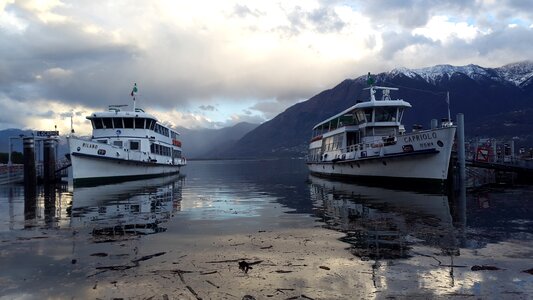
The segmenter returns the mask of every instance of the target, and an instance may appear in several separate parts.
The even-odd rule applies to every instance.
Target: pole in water
[[[458,147],[457,152],[459,167],[459,179],[463,184],[466,179],[466,173],[465,150],[465,146],[464,123],[464,114],[460,113],[456,115],[457,121],[457,143]]]
[[[50,184],[56,182],[56,177],[55,173],[56,167],[56,156],[55,158],[56,150],[56,140],[52,138],[49,138],[44,141],[43,158],[43,162],[44,166],[43,171],[43,178],[45,184]]]
[[[24,208],[25,220],[34,219],[36,214],[36,191],[37,179],[35,157],[35,139],[32,137],[24,137],[23,140],[24,169]]]
[[[23,145],[24,167],[24,183],[25,187],[28,186],[36,186],[37,182],[37,178],[35,158],[35,139],[32,137],[24,137],[23,140]]]

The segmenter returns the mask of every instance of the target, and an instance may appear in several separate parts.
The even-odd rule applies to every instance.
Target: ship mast
[[[136,83],[134,83],[134,86],[132,90],[131,95],[133,98],[133,110],[135,113],[136,109],[136,96],[138,91]]]
[[[447,98],[446,98],[448,113],[448,122],[451,122],[450,104],[449,93],[449,91],[447,91]]]

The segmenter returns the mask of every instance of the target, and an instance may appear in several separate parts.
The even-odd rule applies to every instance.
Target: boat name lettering
[[[425,143],[420,143],[420,148],[427,148],[434,147],[434,143],[432,142],[423,142]]]
[[[86,148],[90,148],[97,149],[98,147],[98,145],[89,143],[82,143],[82,147]]]
[[[436,139],[437,137],[437,133],[435,132],[431,132],[433,133],[423,133],[404,137],[404,142],[407,143],[422,141],[430,140],[432,139]]]

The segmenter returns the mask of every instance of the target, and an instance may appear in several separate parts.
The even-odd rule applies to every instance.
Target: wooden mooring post
[[[36,200],[37,178],[35,158],[35,141],[34,137],[24,137],[23,140],[24,168],[24,212],[25,220],[31,220],[35,218],[36,214]]]
[[[24,184],[25,188],[31,186],[35,187],[37,184],[37,174],[35,158],[35,141],[34,137],[24,137],[23,140],[24,177]]]
[[[43,184],[51,184],[57,182],[56,175],[56,148],[57,142],[54,138],[49,138],[44,140],[43,155]]]

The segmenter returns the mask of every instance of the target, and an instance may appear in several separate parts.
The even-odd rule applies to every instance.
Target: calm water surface
[[[154,291],[169,289],[153,298],[217,298],[240,299],[251,290],[257,299],[283,299],[293,297],[323,299],[347,298],[428,297],[469,297],[525,299],[533,292],[532,270],[533,266],[533,188],[529,186],[492,189],[465,195],[422,194],[413,191],[397,190],[324,179],[310,176],[302,160],[266,160],[262,161],[192,161],[184,170],[184,175],[93,187],[74,188],[66,186],[38,188],[36,198],[27,197],[21,185],[0,186],[0,297],[7,299],[80,298],[150,298]],[[188,280],[175,268],[183,265],[190,269],[202,268],[196,260],[220,264]],[[237,268],[237,259],[256,257],[262,260],[248,275]],[[291,287],[284,289],[255,286],[253,280],[283,282],[284,278],[293,280]],[[284,264],[284,271],[274,261],[293,255],[295,261]],[[329,250],[313,250],[312,242],[325,242]],[[282,246],[281,240],[292,242],[299,246]],[[321,263],[320,255],[328,258],[329,267]],[[217,283],[206,274],[218,274]],[[163,269],[173,275],[160,275]],[[156,283],[153,274],[162,276]],[[176,288],[177,283],[189,288]]]

